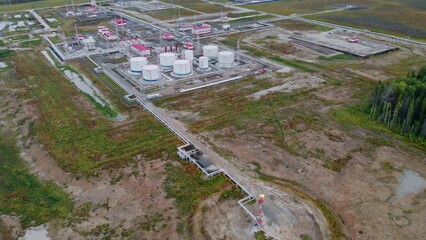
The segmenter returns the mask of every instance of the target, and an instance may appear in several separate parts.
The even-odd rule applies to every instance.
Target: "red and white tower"
[[[264,203],[264,199],[265,195],[264,194],[260,194],[259,197],[258,202],[257,200],[258,205],[257,214],[257,221],[255,226],[260,227],[260,225],[261,225],[263,221],[262,219],[263,215],[263,211],[262,208]]]

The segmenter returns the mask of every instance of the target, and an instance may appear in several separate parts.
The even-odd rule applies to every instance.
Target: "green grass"
[[[410,36],[418,40],[426,41],[426,26],[423,24],[426,20],[426,11],[420,8],[411,6],[407,1],[397,0],[384,1],[374,0],[365,5],[367,8],[358,10],[344,11],[308,16],[308,18],[360,28],[367,29],[377,32],[395,35],[402,37]]]
[[[98,115],[93,116],[90,109],[83,108],[75,100],[76,96],[80,94],[76,88],[58,71],[50,65],[38,54],[27,52],[20,54],[14,58],[14,62],[21,62],[16,67],[17,77],[27,80],[29,85],[33,86],[32,91],[25,97],[34,99],[37,104],[42,117],[34,124],[34,131],[39,139],[56,159],[61,167],[68,171],[89,175],[93,175],[99,167],[109,168],[123,165],[133,160],[134,155],[142,154],[145,160],[156,159],[167,156],[175,156],[176,146],[181,142],[150,115],[144,112],[138,119],[115,128],[110,119]]]
[[[230,18],[234,18],[245,17],[259,14],[260,13],[256,12],[251,11],[251,12],[234,13],[231,13],[233,12],[227,14],[228,17]]]
[[[243,18],[229,21],[229,23],[236,24],[241,23],[253,22],[260,21],[266,19],[274,18],[274,16],[266,14],[266,15],[255,16],[251,17]]]
[[[42,39],[34,39],[32,40],[24,41],[19,43],[19,47],[24,47],[37,46],[41,44],[42,43]]]
[[[63,42],[62,38],[61,38],[58,36],[50,36],[52,37],[48,37],[50,41],[54,44],[62,43]]]
[[[180,166],[169,163],[166,166],[167,177],[165,183],[165,188],[168,197],[175,198],[177,208],[180,216],[192,216],[200,203],[203,199],[207,199],[210,195],[222,189],[231,183],[228,180],[224,175],[220,175],[210,179],[205,179],[201,171],[196,166],[189,163],[184,163]]]
[[[178,19],[179,15],[182,17],[189,16],[194,16],[196,13],[192,11],[190,11],[186,9],[179,9],[173,8],[175,9],[165,9],[156,11],[152,11],[146,12],[146,14],[157,19],[164,20]]]
[[[316,71],[317,70],[312,67],[314,65],[311,63],[305,62],[301,60],[293,59],[286,59],[279,57],[269,57],[270,59],[279,63],[281,63],[299,70],[311,73]]]
[[[12,55],[13,51],[8,49],[2,49],[4,50],[0,50],[0,59],[10,57]]]
[[[337,54],[339,55],[329,56],[331,57],[323,56],[319,56],[318,59],[321,60],[325,61],[342,60],[356,60],[361,59],[357,57],[349,54]]]
[[[267,236],[266,235],[264,231],[262,230],[255,232],[255,239],[258,240],[273,240],[274,238]]]
[[[312,240],[312,238],[307,234],[301,234],[300,237],[301,240]]]
[[[290,20],[279,20],[281,21],[276,21],[272,23],[277,26],[288,30],[295,31],[306,31],[310,30],[323,31],[328,31],[334,29],[329,27],[318,25],[312,24],[298,21]]]
[[[22,3],[8,5],[4,4],[0,5],[0,12],[18,11],[37,8],[53,7],[56,6],[64,5],[67,3],[63,0],[42,0],[38,1],[34,1]],[[84,3],[90,3],[90,1],[84,0],[75,0],[73,4]]]
[[[331,114],[334,119],[338,122],[344,125],[349,126],[355,126],[383,133],[391,133],[391,131],[384,125],[373,120],[369,118],[369,116],[357,108],[355,107],[347,107],[345,108],[335,109],[331,111]]]
[[[175,199],[175,204],[177,207],[179,216],[183,218],[177,227],[177,231],[181,234],[188,233],[191,228],[191,218],[194,214],[201,201],[206,199],[214,193],[218,192],[227,187],[232,183],[222,174],[210,179],[205,179],[200,170],[196,166],[186,162],[181,165],[169,163],[166,164],[166,179],[164,185],[167,196]]]
[[[0,139],[0,212],[3,214],[19,216],[20,221],[24,228],[34,225],[35,226],[56,219],[65,218],[72,209],[72,201],[68,195],[62,189],[52,182],[41,182],[35,175],[30,173],[19,155],[19,150],[12,144]]]
[[[221,5],[217,4],[212,4],[200,1],[201,0],[176,0],[171,3],[178,5],[188,8],[192,10],[207,13],[214,13],[224,11],[222,12],[228,11],[232,11],[233,9],[225,7]],[[161,1],[166,3],[170,3],[170,1],[168,0],[161,0]]]

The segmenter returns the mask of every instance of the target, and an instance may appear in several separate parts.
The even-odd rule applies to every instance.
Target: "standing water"
[[[47,229],[45,225],[39,225],[41,226],[33,227],[32,227],[26,230],[25,235],[22,237],[18,239],[20,240],[50,240],[49,236],[48,238],[48,233]]]
[[[426,180],[417,172],[410,170],[404,170],[404,171],[401,177],[400,176],[400,181],[398,186],[396,190],[396,197],[404,196],[408,194],[414,193],[418,193],[426,188]]]

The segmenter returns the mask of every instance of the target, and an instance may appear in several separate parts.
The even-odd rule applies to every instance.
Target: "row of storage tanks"
[[[192,72],[192,65],[194,58],[194,54],[192,50],[184,50],[182,54],[183,59],[178,59],[175,53],[168,52],[162,53],[159,56],[160,66],[163,68],[173,68],[173,72],[175,75],[182,76],[190,75]],[[230,68],[235,60],[235,54],[230,51],[219,51],[218,46],[214,45],[207,45],[203,47],[203,56],[199,57],[199,70],[207,70],[209,67],[209,59],[217,59],[218,67],[223,68]],[[160,68],[156,65],[148,64],[148,61],[146,57],[135,57],[130,59],[130,68],[131,72],[136,73],[142,73],[144,81],[157,81],[160,77]]]
[[[207,46],[203,46],[203,56],[208,58],[209,59],[215,59],[217,58],[218,67],[223,68],[231,68],[235,60],[235,53],[230,51],[219,51],[219,50],[218,46],[214,45],[205,45]]]

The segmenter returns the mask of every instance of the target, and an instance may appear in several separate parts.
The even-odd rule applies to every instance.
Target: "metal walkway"
[[[247,188],[242,185],[233,177],[222,168],[216,170],[212,172],[207,171],[205,168],[200,165],[196,159],[192,157],[190,153],[183,150],[186,147],[192,145],[195,149],[193,150],[199,151],[184,134],[179,131],[152,108],[150,106],[144,99],[143,94],[134,89],[130,84],[120,81],[117,78],[114,74],[106,69],[104,69],[104,73],[109,77],[119,86],[125,91],[130,94],[135,96],[135,101],[138,103],[146,110],[150,113],[165,126],[185,143],[184,145],[177,147],[179,157],[183,160],[189,161],[195,165],[209,178],[222,174],[228,178],[236,185],[242,189],[247,195],[246,197],[237,201],[241,208],[255,221],[257,220],[254,214],[248,210],[245,204],[246,204],[257,199],[254,196]],[[88,57],[93,63],[97,65],[90,57]]]

